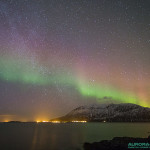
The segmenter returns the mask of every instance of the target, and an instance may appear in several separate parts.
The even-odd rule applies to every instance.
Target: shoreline
[[[130,137],[115,137],[111,140],[103,140],[99,142],[90,143],[86,143],[86,141],[83,146],[84,150],[124,150],[135,149],[139,149],[143,148],[146,149],[150,149],[150,136],[149,134],[148,138]]]

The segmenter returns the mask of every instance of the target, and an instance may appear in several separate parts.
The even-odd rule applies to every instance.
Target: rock
[[[145,144],[148,144],[150,149],[150,137],[149,135],[148,138],[141,138],[125,137],[116,137],[111,140],[104,140],[99,142],[89,143],[84,143],[84,150],[129,150],[128,146],[131,146],[136,147],[136,150],[141,149],[142,149],[141,143],[142,144],[148,146]],[[134,149],[133,147],[132,149]]]

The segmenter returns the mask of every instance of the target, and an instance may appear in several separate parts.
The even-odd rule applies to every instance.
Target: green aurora
[[[74,87],[79,91],[82,96],[87,97],[93,97],[98,99],[99,102],[102,98],[106,97],[110,97],[111,99],[119,102],[130,103],[138,104],[143,106],[147,106],[147,104],[141,101],[133,94],[121,91],[121,90],[108,86],[98,84],[97,86],[94,82],[94,84],[84,83],[78,80],[75,76],[66,74],[64,70],[64,73],[58,71],[59,69],[54,72],[56,73],[50,74],[42,70],[42,71],[39,70],[40,66],[33,67],[30,62],[25,61],[27,60],[22,59],[21,61],[16,59],[9,59],[9,61],[5,58],[1,58],[0,61],[0,71],[1,69],[0,76],[1,80],[3,80],[9,82],[13,82],[23,84],[27,84],[46,85],[56,85],[54,84],[62,85],[66,84],[70,86]]]

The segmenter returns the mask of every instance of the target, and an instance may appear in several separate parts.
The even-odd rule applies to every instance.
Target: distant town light
[[[40,123],[38,122],[42,122],[45,123],[50,121],[46,121],[44,120],[42,121],[38,120],[35,122]]]
[[[74,122],[80,122],[84,123],[88,121],[71,121]]]
[[[61,122],[56,120],[54,121],[50,121],[53,123],[59,123]]]
[[[50,122],[48,121],[41,121],[44,122]]]

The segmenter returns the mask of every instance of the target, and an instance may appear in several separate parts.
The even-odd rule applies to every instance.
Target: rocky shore
[[[115,137],[111,140],[104,140],[99,142],[89,143],[84,143],[84,150],[125,150],[134,149],[138,150],[145,149],[150,149],[150,136],[147,137],[149,138],[141,138],[125,137]]]

